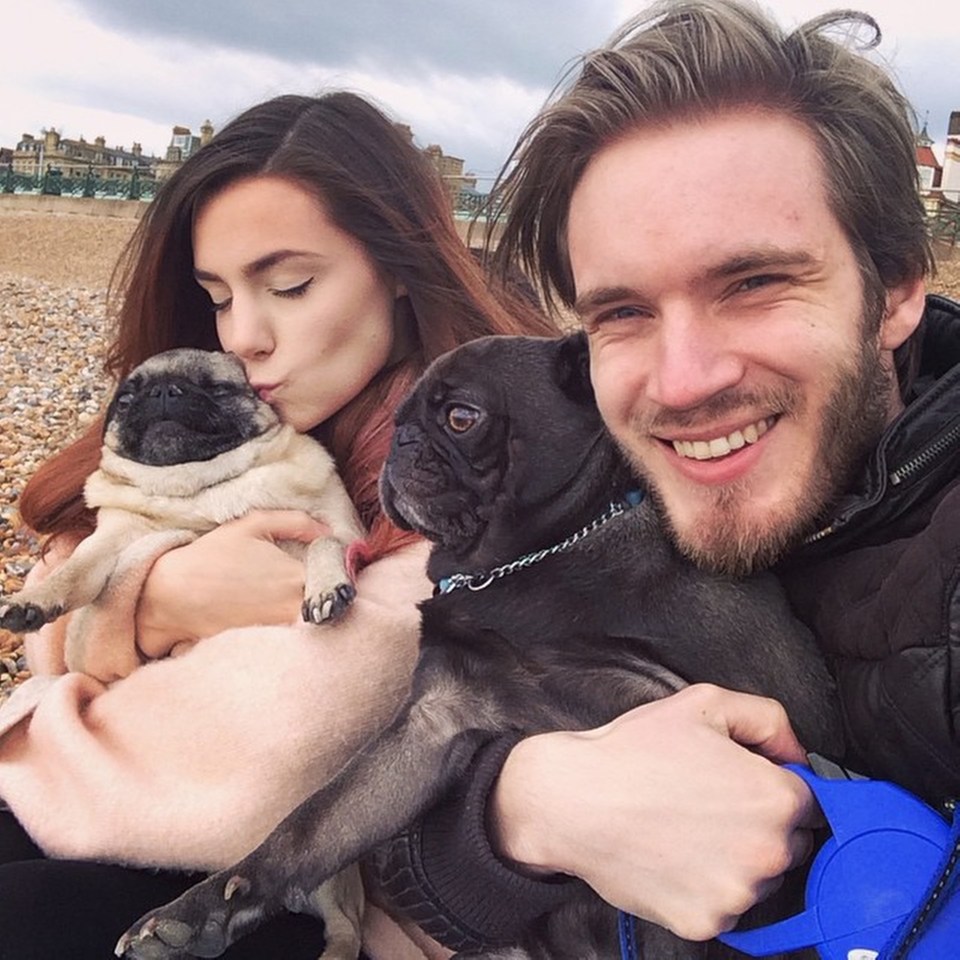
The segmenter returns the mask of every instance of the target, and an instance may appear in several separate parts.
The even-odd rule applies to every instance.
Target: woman
[[[1,957],[103,957],[129,922],[197,879],[182,872],[224,867],[259,842],[279,819],[314,790],[392,713],[408,682],[417,644],[416,602],[429,593],[423,570],[426,548],[388,524],[377,499],[377,477],[389,444],[393,408],[429,360],[459,343],[487,333],[555,333],[546,319],[502,290],[495,298],[454,229],[438,177],[395,125],[358,96],[336,92],[318,99],[285,95],[242,114],[176,172],[144,214],[119,273],[120,307],[107,370],[120,378],[149,355],[178,345],[229,350],[239,355],[251,380],[285,421],[324,440],[368,529],[369,564],[358,577],[358,597],[348,618],[322,633],[292,626],[299,608],[303,569],[273,545],[273,540],[314,538],[319,526],[299,513],[262,513],[241,519],[159,558],[148,570],[126,620],[113,611],[101,628],[135,630],[141,649],[191,648],[182,656],[149,662],[109,688],[82,674],[62,674],[62,621],[29,640],[28,655],[33,672],[48,675],[32,687],[37,706],[0,739],[0,794],[11,808],[0,845]],[[92,528],[81,498],[82,482],[97,464],[100,436],[96,427],[39,471],[22,495],[21,512],[30,527],[53,536],[48,569]],[[316,957],[319,925],[286,916],[228,951],[227,957]]]

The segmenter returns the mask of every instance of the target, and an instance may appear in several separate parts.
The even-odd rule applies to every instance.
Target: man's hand
[[[246,625],[294,623],[299,620],[304,588],[304,564],[288,555],[275,544],[282,540],[295,540],[307,543],[330,532],[325,525],[298,511],[256,511],[240,519],[226,523],[188,545],[164,554],[154,565],[144,585],[137,611],[138,646],[149,657],[161,656],[179,642],[211,636],[227,628]]]
[[[783,873],[806,859],[813,846],[812,830],[824,821],[812,795],[802,780],[777,764],[805,761],[805,754],[790,727],[785,712],[776,701],[698,684],[668,698],[635,709],[603,727],[591,731],[542,734],[521,742],[509,755],[491,799],[489,817],[495,844],[506,857],[535,871],[560,872],[581,877],[609,903],[668,928],[685,939],[706,940],[733,928],[741,914],[778,888]]]

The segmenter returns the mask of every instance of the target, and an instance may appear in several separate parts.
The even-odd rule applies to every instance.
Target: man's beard
[[[848,490],[887,423],[892,372],[884,366],[875,337],[863,337],[862,348],[853,361],[838,368],[836,380],[820,417],[819,439],[813,461],[814,466],[801,493],[782,505],[780,517],[751,525],[738,509],[750,500],[749,479],[702,492],[713,499],[707,522],[698,527],[695,536],[684,535],[672,520],[656,481],[634,455],[627,451],[678,550],[702,568],[739,577],[771,566],[816,529],[832,505]],[[704,419],[752,404],[755,410],[758,398],[734,394],[717,396],[682,419]],[[761,409],[775,410],[783,417],[802,415],[803,400],[799,388],[787,387],[764,399]],[[649,434],[650,423],[634,426]],[[673,416],[671,425],[678,426],[681,418]]]

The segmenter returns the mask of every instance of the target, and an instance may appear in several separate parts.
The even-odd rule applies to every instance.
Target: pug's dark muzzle
[[[461,488],[452,470],[439,456],[423,431],[411,429],[405,431],[401,439],[396,437],[380,477],[380,498],[385,511],[392,521],[403,529],[416,530],[435,542],[458,544],[471,542],[479,533],[480,524],[476,514],[478,503],[476,496]]]

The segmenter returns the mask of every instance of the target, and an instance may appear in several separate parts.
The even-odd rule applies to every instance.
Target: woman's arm
[[[149,660],[165,657],[176,647],[232,628],[256,624],[291,624],[298,618],[304,590],[304,565],[276,545],[281,540],[294,540],[306,543],[329,532],[327,526],[298,511],[257,511],[225,524],[188,545],[164,552],[142,571],[130,570],[130,607],[136,610],[135,620],[118,603],[86,619],[85,630],[107,634],[100,639],[108,645],[118,632],[135,639],[139,649]],[[67,614],[26,638],[27,663],[34,674],[58,674],[66,672],[64,653],[67,623],[71,620]],[[63,536],[57,539],[48,554],[37,563],[27,578],[27,584],[39,583],[70,556],[80,539]]]
[[[139,649],[150,658],[159,658],[184,641],[192,642],[230,628],[258,624],[290,624],[298,618],[304,591],[304,564],[276,546],[283,539],[307,543],[330,532],[324,524],[299,511],[255,511],[243,517],[224,524],[189,545],[167,552],[154,563],[143,585],[137,610],[135,628]]]
[[[249,627],[227,631],[205,639],[180,657],[149,663],[109,688],[82,674],[66,674],[49,687],[32,717],[16,725],[0,742],[0,794],[39,845],[50,855],[111,860],[136,864],[210,870],[227,866],[256,845],[284,815],[327,780],[393,714],[407,690],[418,647],[420,617],[415,604],[431,592],[424,574],[427,545],[416,545],[369,565],[358,577],[358,597],[344,619],[335,626]]]

